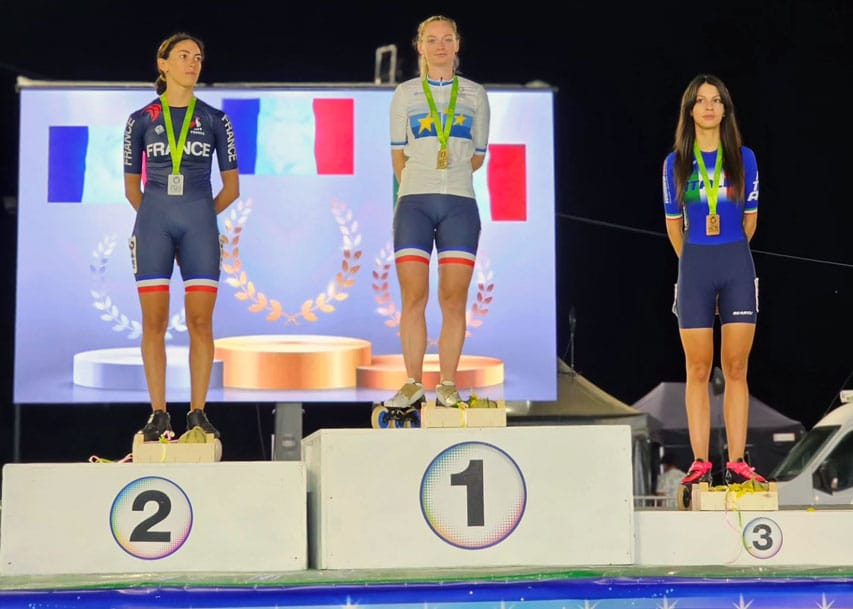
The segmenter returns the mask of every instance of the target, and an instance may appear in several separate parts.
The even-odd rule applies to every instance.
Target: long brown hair
[[[741,135],[736,119],[734,103],[727,87],[720,78],[709,74],[702,74],[695,77],[688,85],[682,95],[679,118],[675,134],[674,150],[675,154],[674,171],[676,197],[680,204],[684,204],[684,195],[688,179],[693,171],[695,131],[695,122],[692,115],[700,86],[707,83],[717,88],[723,104],[724,112],[720,128],[723,157],[723,167],[728,182],[727,195],[730,199],[743,202],[745,198],[745,179],[741,149],[742,141]]]
[[[194,42],[199,48],[203,60],[205,53],[204,43],[196,37],[184,32],[178,32],[165,39],[160,45],[157,52],[157,59],[168,59],[171,52],[176,45],[181,42],[187,40]],[[161,95],[166,89],[167,84],[165,79],[165,75],[158,69],[159,74],[154,84],[157,94]]]

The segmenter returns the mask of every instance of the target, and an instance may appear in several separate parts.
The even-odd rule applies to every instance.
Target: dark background
[[[839,1],[650,2],[635,4],[611,1],[500,5],[496,3],[314,3],[208,2],[189,3],[53,2],[4,0],[0,6],[0,187],[0,243],[0,463],[12,460],[13,412],[12,396],[18,125],[17,76],[56,80],[153,81],[158,42],[179,29],[198,35],[208,47],[201,82],[372,82],[375,48],[392,43],[399,47],[400,79],[415,76],[416,56],[411,44],[418,22],[434,13],[455,17],[462,36],[461,73],[484,84],[522,84],[539,79],[555,87],[556,269],[558,335],[553,355],[571,364],[584,376],[621,400],[632,404],[662,381],[683,381],[683,357],[671,305],[677,260],[665,236],[661,192],[661,162],[671,148],[681,93],[692,76],[706,71],[720,76],[730,87],[746,144],[756,151],[761,179],[759,222],[752,248],[761,285],[761,312],[749,372],[751,393],[809,428],[836,403],[839,389],[850,385],[853,368],[853,202],[850,197],[853,52],[853,2]],[[146,405],[96,405],[71,408],[45,405],[21,408],[21,461],[76,461],[93,454],[116,460],[130,451],[131,435],[147,417]],[[271,404],[210,404],[211,417],[227,434],[225,459],[268,458],[272,415]],[[369,404],[305,404],[304,428],[369,426]],[[536,298],[536,285],[516,305],[521,324],[525,298]],[[176,405],[172,416],[184,416]]]

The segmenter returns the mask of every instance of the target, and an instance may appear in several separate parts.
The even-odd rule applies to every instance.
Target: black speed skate
[[[216,439],[220,439],[220,433],[209,421],[203,409],[192,409],[187,414],[187,422],[186,429],[188,431],[196,427],[200,427],[205,433],[213,434]]]
[[[175,436],[170,423],[170,416],[168,412],[164,410],[154,410],[150,416],[144,427],[137,432],[143,434],[143,440],[147,442],[154,441],[158,441],[161,437],[167,440],[171,440]]]

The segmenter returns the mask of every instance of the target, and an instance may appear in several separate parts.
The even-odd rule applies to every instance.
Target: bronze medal
[[[706,236],[716,236],[720,235],[720,228],[719,215],[715,213],[706,216]]]
[[[449,154],[447,148],[441,148],[438,153],[437,162],[437,169],[447,169],[449,165]]]

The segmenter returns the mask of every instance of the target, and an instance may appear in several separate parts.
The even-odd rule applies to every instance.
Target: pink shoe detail
[[[698,483],[703,481],[710,482],[712,467],[713,467],[711,462],[698,459],[694,461],[685,477],[682,480],[682,484],[689,484]]]
[[[742,480],[747,481],[751,480],[758,483],[767,483],[767,479],[756,473],[754,469],[741,459],[738,460],[733,462],[731,461],[727,462],[726,467],[728,471],[740,477]]]

